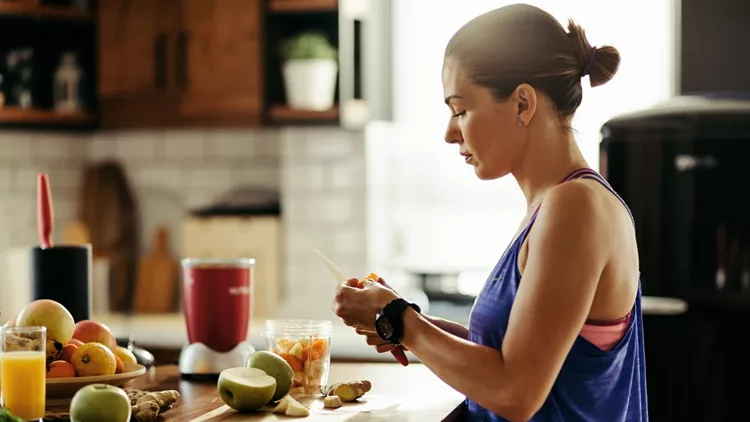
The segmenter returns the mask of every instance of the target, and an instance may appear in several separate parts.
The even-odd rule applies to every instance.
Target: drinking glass
[[[46,337],[46,327],[39,327],[6,327],[2,329],[0,341],[2,345],[2,354],[0,354],[0,385],[4,385],[3,394],[3,405],[15,415],[27,421],[39,421],[45,416],[46,377],[46,357],[45,353]]]

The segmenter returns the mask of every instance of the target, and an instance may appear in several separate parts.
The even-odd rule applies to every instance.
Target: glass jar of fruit
[[[330,366],[330,346],[332,330],[332,323],[326,320],[272,319],[265,322],[265,334],[267,349],[281,357],[289,363],[294,372],[294,380],[290,393],[313,394],[319,390],[321,385],[326,385]]]

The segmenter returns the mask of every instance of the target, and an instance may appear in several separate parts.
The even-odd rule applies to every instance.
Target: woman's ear
[[[514,90],[514,97],[517,103],[518,111],[517,109],[518,117],[518,126],[528,126],[535,113],[537,105],[537,98],[535,90],[530,84],[521,84]]]

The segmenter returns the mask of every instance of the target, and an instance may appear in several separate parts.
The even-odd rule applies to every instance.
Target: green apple
[[[244,367],[237,367],[223,370],[220,374],[217,384],[218,391],[221,399],[226,405],[239,412],[250,412],[255,411],[261,408],[271,401],[276,389],[276,380],[261,369]]]
[[[251,354],[247,362],[247,366],[251,368],[255,368],[263,370],[266,374],[276,379],[276,389],[271,401],[275,402],[279,400],[287,394],[291,388],[294,378],[294,372],[289,363],[278,355],[268,351],[257,351]]]
[[[131,417],[131,407],[130,400],[124,390],[114,386],[103,384],[92,384],[82,388],[75,393],[70,406],[70,416],[71,422],[129,422]]]

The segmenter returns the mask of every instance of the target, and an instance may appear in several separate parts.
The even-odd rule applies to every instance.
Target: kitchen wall
[[[150,246],[150,235],[159,224],[166,224],[171,230],[172,254],[180,256],[180,220],[190,209],[207,205],[237,186],[250,185],[281,190],[284,237],[284,283],[289,299],[281,313],[301,317],[331,317],[330,304],[333,283],[312,254],[312,249],[317,248],[339,263],[344,271],[355,276],[365,274],[365,205],[364,138],[361,133],[328,128],[286,128],[255,130],[183,130],[102,132],[91,135],[64,135],[42,132],[0,132],[0,227],[0,246],[25,248],[36,243],[36,177],[39,172],[49,172],[53,196],[56,227],[54,237],[60,239],[62,229],[75,217],[84,164],[114,159],[122,163],[136,195],[142,219],[143,247]]]
[[[76,208],[75,197],[78,191],[81,165],[85,160],[89,137],[75,134],[59,134],[39,132],[15,131],[1,131],[0,136],[0,217],[0,249],[5,250],[12,247],[38,244],[36,225],[37,218],[36,209],[37,175],[41,172],[47,172],[50,176],[54,197],[54,211],[57,223],[53,236],[59,239],[63,224],[75,216]]]

